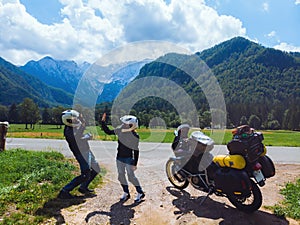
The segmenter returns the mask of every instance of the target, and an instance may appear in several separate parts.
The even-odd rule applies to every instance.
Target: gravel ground
[[[143,167],[137,170],[137,175],[140,179],[146,193],[146,199],[138,204],[134,203],[135,191],[132,186],[130,190],[133,197],[124,203],[117,201],[122,193],[120,186],[117,182],[115,170],[111,164],[104,165],[109,171],[105,178],[105,184],[100,188],[96,189],[97,196],[86,199],[83,203],[70,206],[62,209],[56,219],[56,224],[66,224],[71,225],[76,224],[105,225],[109,224],[114,225],[124,224],[151,225],[183,225],[187,224],[194,225],[198,224],[211,225],[254,225],[258,224],[267,225],[299,225],[299,221],[277,217],[270,211],[265,208],[265,206],[271,206],[283,199],[279,192],[286,182],[293,182],[299,175],[300,165],[280,164],[276,164],[276,175],[266,181],[266,185],[262,188],[263,200],[263,206],[257,211],[251,214],[247,214],[239,211],[224,197],[211,196],[199,207],[201,200],[206,194],[194,189],[190,186],[182,192],[173,188],[167,179],[164,171],[158,171],[155,173],[150,169]]]

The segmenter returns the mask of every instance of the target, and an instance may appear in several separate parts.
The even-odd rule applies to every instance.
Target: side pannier
[[[262,165],[262,169],[261,169],[263,174],[265,178],[269,178],[274,176],[275,174],[275,167],[271,159],[266,155],[261,157],[258,160],[258,162]]]
[[[240,170],[224,167],[225,168],[220,168],[216,171],[214,179],[215,183],[215,186],[217,190],[227,194],[231,194],[234,193],[238,195],[245,195],[249,194],[252,186],[249,178],[246,171],[242,170]]]

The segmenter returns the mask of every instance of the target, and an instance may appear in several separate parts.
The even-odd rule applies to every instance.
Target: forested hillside
[[[60,105],[72,105],[72,96],[59,89],[48,86],[47,85],[31,75],[24,72],[20,69],[12,64],[6,61],[0,57],[0,97],[0,104],[5,105],[10,105],[14,103],[18,103],[22,102],[24,98],[30,98],[41,107]]]
[[[237,37],[225,42],[205,51],[196,53],[209,67],[217,79],[223,92],[226,103],[227,113],[227,126],[236,126],[242,123],[249,123],[256,128],[285,129],[300,129],[300,53],[288,53],[270,48],[266,48],[260,45],[243,38]],[[141,70],[140,74],[136,79],[149,76],[156,76],[168,78],[180,85],[192,98],[199,112],[200,118],[200,122],[202,126],[209,126],[207,116],[209,113],[209,106],[202,91],[192,78],[183,72],[167,64],[160,63],[163,61],[170,61],[174,58],[180,57],[183,64],[194,58],[188,56],[173,54],[169,54],[160,59],[148,64]],[[140,112],[149,113],[149,110],[162,110],[169,113],[175,111],[162,99],[148,98],[138,103],[135,107],[136,111]]]

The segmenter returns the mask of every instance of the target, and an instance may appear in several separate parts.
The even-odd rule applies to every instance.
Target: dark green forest
[[[237,125],[245,120],[246,121],[258,120],[258,128],[277,129],[289,129],[294,130],[300,128],[300,55],[297,53],[293,54],[284,52],[270,48],[266,48],[242,38],[235,38],[231,40],[201,53],[198,53],[199,57],[205,61],[212,70],[219,82],[225,97],[228,117],[228,125],[232,124]],[[221,59],[223,54],[223,61]]]
[[[257,129],[277,129],[300,130],[300,53],[289,53],[265,47],[241,37],[237,37],[206,50],[190,55],[168,54],[152,62],[145,65],[132,83],[148,78],[146,83],[138,86],[139,90],[134,86],[128,85],[119,96],[125,96],[131,94],[143,96],[143,92],[148,88],[152,91],[160,93],[164,97],[151,96],[136,101],[130,112],[138,117],[141,125],[148,126],[150,121],[154,118],[160,117],[164,120],[167,127],[176,127],[182,122],[190,122],[180,120],[178,113],[178,108],[184,108],[187,104],[178,97],[181,91],[176,92],[164,84],[160,84],[164,87],[160,89],[158,77],[173,82],[187,93],[195,105],[198,115],[190,115],[186,112],[188,118],[199,120],[200,127],[210,127],[212,110],[207,100],[207,95],[213,96],[215,90],[210,88],[210,79],[207,75],[207,71],[202,71],[198,68],[198,64],[208,65],[209,73],[213,74],[220,86],[224,97],[226,107],[225,112],[218,112],[226,116],[226,127],[231,128],[243,124],[248,124]],[[37,121],[44,123],[53,123],[56,109],[62,110],[64,108],[54,107],[45,108],[33,97],[33,103],[39,104],[39,117]],[[80,108],[90,118],[95,117],[97,122],[103,111],[110,113],[113,103],[103,103],[96,106],[96,116],[91,110]],[[14,108],[20,115],[21,105],[0,106],[0,120],[9,120]],[[193,73],[200,73],[196,80],[180,68],[186,68]],[[178,67],[173,66],[175,62],[180,62]],[[173,98],[172,102],[165,99]],[[159,119],[156,124],[161,125]],[[176,101],[176,107],[172,103]],[[168,96],[171,92],[173,96]],[[19,120],[14,122],[23,122]]]
[[[227,122],[226,127],[233,127],[243,124],[249,124],[257,129],[279,129],[300,130],[300,54],[284,52],[270,48],[266,48],[260,45],[243,38],[237,37],[205,51],[196,53],[200,60],[203,60],[217,79],[224,95],[226,104]],[[191,97],[197,108],[200,124],[200,126],[205,127],[210,125],[210,109],[203,92],[195,80],[181,70],[163,62],[181,61],[183,65],[195,60],[195,56],[190,56],[174,54],[169,54],[157,60],[144,66],[136,79],[152,76],[153,77],[164,77],[173,81],[184,89]],[[173,119],[176,112],[172,106],[162,99],[153,97],[149,97],[136,104],[134,108],[136,112],[144,112],[139,116],[142,118],[144,114],[155,114],[170,115]],[[179,122],[178,119],[172,120],[173,124],[167,124],[171,126]]]

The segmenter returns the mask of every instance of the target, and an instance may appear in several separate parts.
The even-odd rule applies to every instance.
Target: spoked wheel
[[[169,159],[166,164],[166,172],[169,180],[172,184],[175,187],[181,190],[185,189],[188,185],[189,183],[187,179],[188,178],[184,178],[177,173],[175,162],[174,160]]]
[[[228,195],[228,198],[233,205],[238,209],[244,212],[250,213],[255,211],[259,209],[261,207],[262,203],[262,195],[260,190],[256,183],[252,180],[251,181],[252,189],[250,195],[248,196],[244,196],[244,197],[232,194],[233,195]]]

